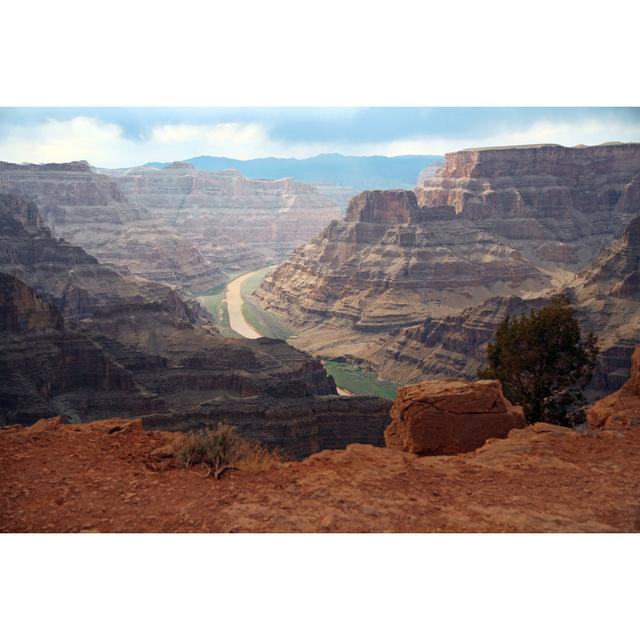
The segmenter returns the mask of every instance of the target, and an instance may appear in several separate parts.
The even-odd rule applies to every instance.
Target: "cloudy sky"
[[[596,144],[608,141],[640,142],[640,108],[211,108],[0,108],[0,160],[15,162],[57,162],[83,159],[98,167],[127,167],[154,161],[180,160],[200,155],[223,156],[244,159],[269,156],[302,158],[329,152],[358,155],[440,154],[470,147],[537,143]]]

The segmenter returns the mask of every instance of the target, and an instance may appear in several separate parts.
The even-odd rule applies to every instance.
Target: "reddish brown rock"
[[[588,410],[587,419],[590,429],[618,429],[633,426],[640,426],[640,346],[634,350],[631,363],[630,377],[620,390],[602,399],[596,403]]]
[[[391,411],[392,422],[384,433],[387,447],[421,455],[449,455],[472,451],[483,445],[490,438],[505,438],[512,429],[526,426],[522,408],[513,405],[504,397],[500,382],[492,380],[484,380],[473,383],[461,380],[445,379],[424,382],[400,389]]]
[[[415,195],[412,191],[397,190],[379,191],[365,191],[352,199],[347,212],[346,221],[351,222],[358,222],[377,223],[389,225],[407,224],[419,213]]]
[[[64,424],[68,422],[64,417],[60,416],[56,416],[49,418],[42,418],[32,425],[31,429],[34,431],[43,431],[55,429]]]

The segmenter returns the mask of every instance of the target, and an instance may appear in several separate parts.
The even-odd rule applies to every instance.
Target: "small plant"
[[[239,436],[234,426],[223,421],[214,428],[205,428],[187,435],[186,441],[178,452],[178,458],[187,468],[201,463],[209,467],[208,476],[212,473],[217,480],[228,469],[239,469],[255,471],[273,468],[282,462],[282,457],[279,452],[269,450],[257,443],[247,441]]]

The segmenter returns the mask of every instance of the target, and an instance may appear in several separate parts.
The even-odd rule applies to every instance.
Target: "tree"
[[[591,333],[583,339],[574,311],[566,297],[558,296],[542,309],[531,312],[529,316],[511,317],[507,316],[498,327],[494,341],[487,347],[487,365],[478,371],[479,378],[500,380],[505,395],[510,401],[523,407],[528,422],[544,421],[565,426],[575,427],[584,421],[584,408],[586,401],[583,392],[591,377],[598,353],[597,338]]]

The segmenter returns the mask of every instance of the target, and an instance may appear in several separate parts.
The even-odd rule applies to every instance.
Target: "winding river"
[[[225,289],[225,297],[230,328],[244,337],[251,339],[256,339],[264,336],[251,325],[247,321],[243,313],[242,308],[243,302],[241,292],[241,287],[244,282],[260,270],[259,270],[242,275],[229,282]],[[353,395],[349,390],[337,387],[338,394],[345,396]]]

